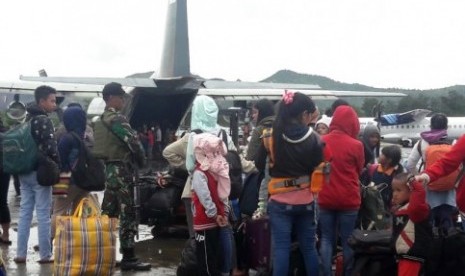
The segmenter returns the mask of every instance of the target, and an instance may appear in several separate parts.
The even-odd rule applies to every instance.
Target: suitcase
[[[247,220],[245,227],[245,232],[247,259],[246,257],[248,267],[258,271],[269,271],[271,266],[271,238],[270,223],[268,218],[263,218],[256,220]]]

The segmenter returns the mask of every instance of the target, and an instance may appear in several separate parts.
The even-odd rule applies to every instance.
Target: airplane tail
[[[159,70],[152,75],[152,78],[169,78],[190,76],[190,67],[189,44],[188,32],[187,9],[187,5],[186,0],[171,0],[168,7],[166,23],[165,36],[160,66]]]

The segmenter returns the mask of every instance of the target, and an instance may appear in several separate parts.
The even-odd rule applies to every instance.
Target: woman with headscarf
[[[221,130],[217,123],[218,115],[218,107],[215,102],[211,97],[200,95],[194,100],[191,112],[191,133],[188,140],[186,154],[186,168],[191,176],[196,166],[196,161],[194,149],[194,138],[197,133],[209,133],[213,135],[221,137]],[[232,230],[229,224],[228,226],[221,227],[219,232],[221,241],[223,257],[223,264],[220,270],[223,273],[228,273],[232,268]],[[230,137],[227,137],[227,144],[226,146],[228,150],[236,150],[236,148]],[[186,186],[183,192],[183,197],[187,192],[189,197],[191,197],[191,183],[186,183]]]
[[[87,122],[85,110],[78,106],[73,106],[66,109],[63,114],[63,121],[66,132],[59,141],[58,148],[61,164],[61,172],[70,174],[79,155],[80,141],[76,139],[84,139]],[[54,238],[56,229],[56,217],[65,213],[70,210],[74,210],[81,200],[83,198],[89,195],[89,192],[82,189],[70,180],[70,181],[66,197],[55,197],[53,204],[51,235],[52,239]]]
[[[261,143],[261,138],[263,129],[267,128],[271,128],[274,120],[274,108],[273,103],[267,99],[263,99],[258,101],[253,105],[252,110],[252,120],[254,124],[255,122],[255,127],[252,133],[250,141],[247,148],[247,153],[245,159],[253,161],[255,159],[257,151]]]
[[[365,126],[362,137],[362,142],[364,146],[365,166],[368,164],[373,164],[377,163],[377,160],[380,154],[380,133],[379,128],[375,125],[369,124]]]

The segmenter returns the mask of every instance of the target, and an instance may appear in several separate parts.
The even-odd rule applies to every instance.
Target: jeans
[[[232,229],[230,225],[227,226],[219,228],[219,236],[221,253],[220,253],[222,257],[221,258],[222,261],[220,267],[220,271],[223,273],[227,273],[229,274],[232,269],[233,251],[233,234]]]
[[[336,241],[336,233],[339,233],[342,242],[344,266],[344,275],[351,275],[353,263],[353,252],[347,242],[348,239],[355,227],[358,211],[354,210],[347,211],[337,210],[329,210],[321,208],[320,211],[319,223],[321,231],[321,245],[320,252],[323,270],[323,275],[328,276],[332,275],[331,271],[332,265],[333,247]]]
[[[21,191],[20,212],[18,226],[17,257],[26,258],[27,252],[27,248],[30,231],[34,208],[36,209],[38,228],[39,252],[41,261],[50,259],[52,254],[51,249],[51,236],[50,232],[51,224],[51,217],[52,187],[46,187],[38,184],[36,176],[36,170],[28,174],[19,175],[21,186],[20,184]]]
[[[293,229],[297,236],[298,243],[304,259],[307,275],[319,275],[318,260],[315,243],[316,215],[315,203],[303,205],[290,205],[281,203],[271,200],[267,207],[271,226],[273,261],[273,275],[277,276],[288,275],[289,265],[289,259],[291,247],[291,234]]]

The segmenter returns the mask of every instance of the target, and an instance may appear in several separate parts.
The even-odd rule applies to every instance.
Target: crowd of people
[[[271,264],[273,275],[286,275],[289,270],[289,257],[292,242],[298,242],[306,275],[332,275],[333,260],[337,243],[342,247],[343,275],[353,275],[354,253],[347,241],[355,229],[366,227],[359,214],[362,204],[361,185],[386,185],[380,192],[388,229],[392,230],[393,253],[398,257],[398,275],[418,275],[428,257],[429,246],[434,235],[445,234],[455,226],[458,211],[465,211],[465,192],[461,184],[455,189],[437,191],[427,185],[458,169],[465,160],[465,138],[461,138],[440,160],[424,169],[418,170],[418,161],[427,162],[427,157],[433,145],[450,143],[447,138],[447,117],[443,114],[435,114],[431,120],[431,131],[421,133],[422,138],[413,148],[407,162],[402,165],[400,147],[394,145],[381,147],[379,128],[369,124],[359,138],[360,126],[356,111],[346,102],[339,100],[332,105],[332,117],[320,116],[318,108],[311,98],[301,93],[286,91],[277,105],[266,99],[255,102],[250,111],[254,126],[246,150],[240,154],[240,164],[244,175],[255,174],[254,180],[258,188],[256,208],[252,215],[241,213],[238,195],[231,196],[231,173],[228,152],[239,152],[230,136],[218,125],[218,105],[209,96],[196,96],[191,109],[191,131],[173,142],[163,139],[160,125],[156,123],[144,126],[137,132],[131,128],[127,119],[120,112],[124,104],[124,91],[119,83],[108,83],[101,92],[106,105],[104,113],[90,127],[85,112],[79,104],[69,104],[63,113],[62,124],[56,131],[48,114],[56,109],[56,90],[49,86],[40,86],[34,91],[35,103],[27,107],[32,136],[40,153],[51,159],[61,168],[60,181],[70,181],[65,197],[52,197],[53,188],[39,184],[37,169],[18,175],[21,198],[18,228],[18,241],[15,262],[21,264],[26,262],[29,236],[33,211],[37,213],[40,263],[53,263],[52,247],[56,229],[55,218],[74,209],[82,198],[89,196],[88,192],[77,186],[70,175],[79,155],[80,142],[84,141],[94,155],[105,162],[106,184],[102,206],[103,213],[120,219],[121,269],[148,270],[152,265],[140,261],[136,256],[134,239],[137,229],[133,198],[133,183],[128,180],[157,151],[174,167],[186,170],[189,174],[181,197],[185,206],[190,239],[195,240],[198,275],[244,275],[248,268],[239,263],[234,233],[239,221],[269,219],[271,234]],[[11,220],[7,200],[10,175],[3,172],[0,176],[0,223],[2,227],[0,244],[9,245],[9,228]],[[321,183],[317,183],[317,168],[324,168]]]
[[[384,210],[383,214],[384,228],[392,230],[393,255],[398,259],[398,275],[418,275],[429,257],[430,244],[438,228],[445,232],[455,226],[461,198],[455,195],[455,189],[443,192],[432,191],[426,184],[457,169],[465,158],[461,151],[465,140],[461,139],[443,159],[414,179],[407,173],[418,174],[417,163],[421,158],[426,159],[415,146],[406,164],[402,165],[400,146],[394,145],[380,147],[381,135],[376,125],[368,125],[359,138],[360,126],[356,111],[346,102],[338,99],[332,106],[332,117],[320,116],[315,103],[308,97],[298,92],[286,92],[276,107],[270,100],[260,100],[252,106],[251,114],[255,127],[252,132],[244,155],[244,162],[251,162],[254,168],[246,173],[260,173],[259,182],[258,206],[253,216],[244,219],[269,219],[271,230],[271,264],[273,275],[286,275],[289,270],[289,259],[292,241],[298,242],[307,275],[332,275],[333,261],[337,243],[342,247],[343,264],[342,275],[352,275],[354,267],[354,252],[347,242],[355,229],[364,227],[359,214],[362,204],[361,185],[383,185],[380,196]],[[217,107],[212,99],[202,95],[194,101],[192,111],[192,132],[165,148],[164,157],[173,165],[179,167],[186,166],[193,177],[186,182],[183,198],[192,198],[192,203],[186,200],[186,206],[193,216],[193,223],[189,222],[191,237],[196,240],[200,275],[228,275],[232,270],[235,276],[245,274],[247,269],[237,262],[230,265],[230,240],[219,233],[229,224],[224,221],[234,209],[222,193],[224,185],[218,171],[212,168],[224,153],[225,149],[218,145]],[[447,117],[443,114],[435,114],[431,121],[431,133],[422,133],[420,143],[431,143],[432,139],[447,140]],[[313,190],[312,176],[315,170],[322,162],[330,162],[330,171],[320,192]],[[205,143],[204,133],[209,133],[212,141]],[[204,164],[206,155],[209,165]],[[205,115],[205,110],[212,112]]]
[[[89,192],[79,187],[79,183],[75,183],[72,173],[82,149],[81,145],[85,145],[94,155],[105,163],[106,187],[101,208],[103,213],[113,218],[119,218],[120,224],[119,230],[120,248],[123,257],[120,264],[122,270],[149,270],[152,265],[140,261],[135,254],[135,243],[134,238],[137,232],[134,206],[133,183],[129,181],[137,166],[143,166],[146,159],[145,154],[136,132],[131,128],[127,119],[120,111],[124,104],[125,92],[120,83],[108,83],[103,89],[102,94],[106,105],[104,113],[90,126],[86,113],[80,104],[70,103],[63,112],[60,125],[55,129],[52,121],[48,115],[56,110],[56,90],[49,86],[40,86],[34,90],[35,102],[27,105],[27,115],[25,122],[30,124],[30,134],[38,150],[38,158],[32,170],[18,175],[19,180],[20,208],[18,224],[18,235],[16,257],[12,260],[19,265],[26,263],[30,231],[34,210],[37,216],[39,244],[33,247],[40,255],[39,264],[54,263],[52,248],[55,236],[57,216],[72,213],[82,199],[89,196]],[[2,226],[1,244],[10,246],[9,229],[11,219],[7,201],[8,187],[10,175],[2,171],[1,178],[3,182],[0,198],[0,222]],[[51,160],[60,171],[60,177],[55,180],[49,175],[39,172],[44,160]],[[44,185],[44,178],[51,179],[57,185]],[[59,186],[66,188],[54,189]],[[5,127],[2,132],[8,131]]]

